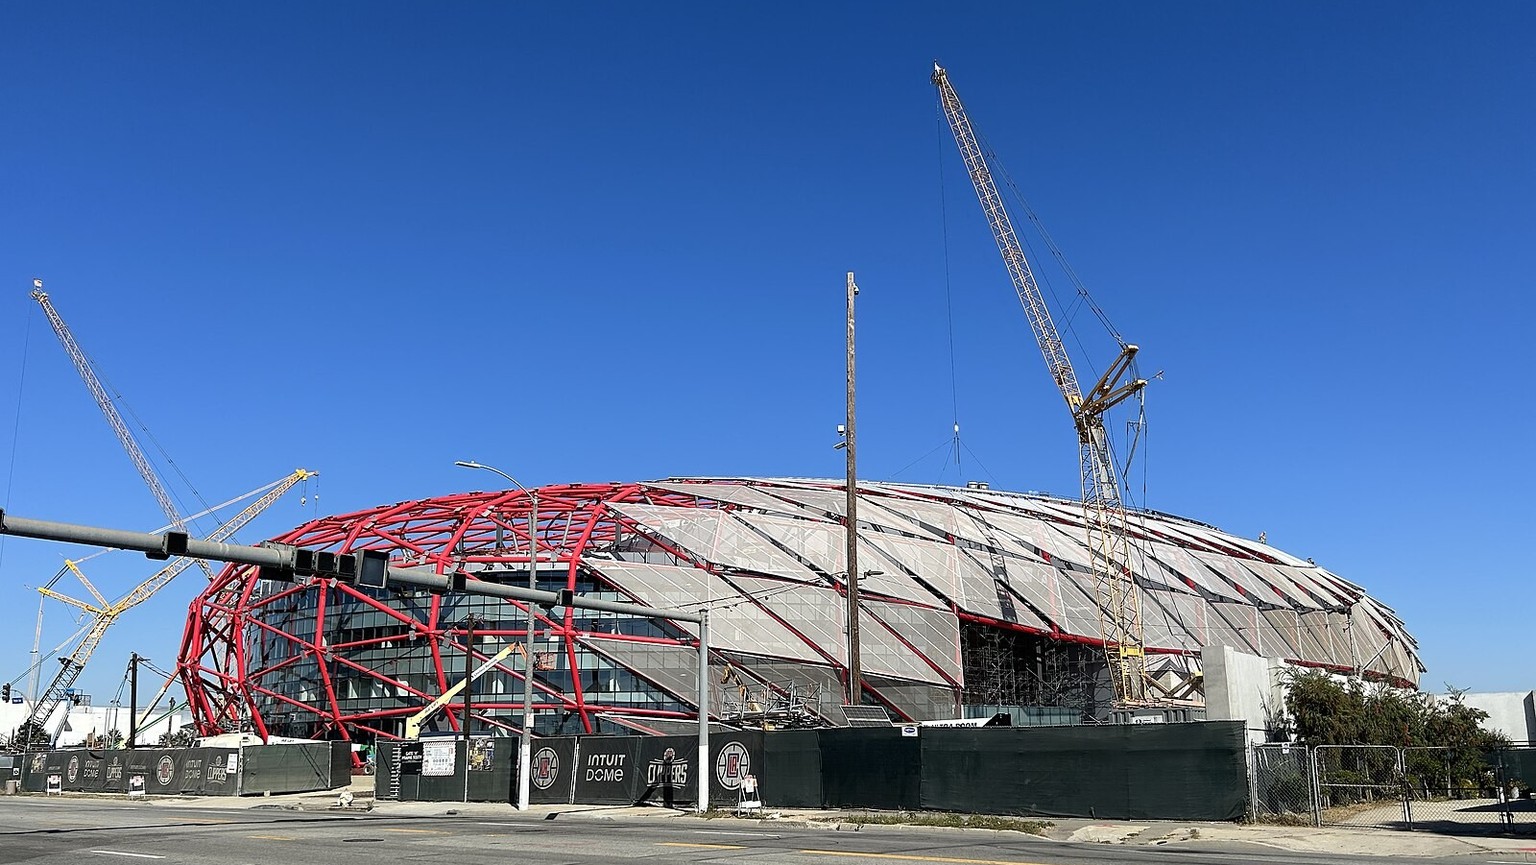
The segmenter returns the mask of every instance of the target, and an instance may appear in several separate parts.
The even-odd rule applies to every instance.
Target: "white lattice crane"
[[[60,658],[61,668],[46,688],[35,699],[27,720],[20,727],[25,733],[17,738],[22,745],[34,742],[39,731],[47,733],[50,743],[57,736],[49,723],[51,716],[70,698],[70,690],[108,629],[123,613],[150,599],[196,560],[179,556],[114,602],[109,602],[82,573],[73,561],[66,561],[66,568],[74,573],[95,600],[94,604],[73,598],[45,587],[37,589],[41,594],[77,607],[93,618],[83,639],[68,656]],[[303,469],[297,469],[291,474],[256,491],[261,496],[206,537],[211,541],[225,541],[296,485],[316,474]]]
[[[179,531],[185,531],[185,521],[117,409],[112,399],[95,373],[91,363],[54,307],[45,291],[42,279],[34,279],[31,295],[40,305],[49,323],[120,442],[173,527]],[[214,573],[206,561],[196,560],[197,564],[211,581]]]
[[[1140,597],[1128,560],[1126,514],[1120,493],[1119,479],[1102,415],[1112,407],[1141,391],[1147,381],[1132,376],[1132,362],[1139,348],[1122,342],[1119,356],[1085,394],[1079,387],[1077,376],[1023,251],[965,109],[941,66],[935,63],[932,78],[951,129],[993,235],[1053,379],[1068,405],[1079,440],[1083,511],[1101,621],[1104,649],[1118,705],[1134,705],[1147,703],[1147,684]]]

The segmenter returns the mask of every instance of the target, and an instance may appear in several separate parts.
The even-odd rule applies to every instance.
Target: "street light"
[[[527,610],[524,650],[524,698],[522,731],[519,742],[518,767],[518,810],[528,810],[530,795],[531,742],[533,717],[533,683],[534,679],[533,638],[535,627],[534,605],[532,601],[524,601]],[[529,531],[529,589],[536,590],[538,556],[537,552],[538,502],[537,492],[527,488],[510,475],[499,469],[473,461],[457,460],[454,464],[460,467],[490,471],[502,477],[527,494],[530,500]]]

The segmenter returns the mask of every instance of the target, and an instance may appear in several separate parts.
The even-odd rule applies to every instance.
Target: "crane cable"
[[[958,391],[955,355],[954,320],[947,206],[947,194],[944,172],[944,117],[942,104],[936,104],[936,143],[938,147],[938,174],[941,210],[942,240],[943,245],[949,358],[953,420],[952,452],[957,471],[957,484],[964,480],[961,456],[960,424],[958,414]]]
[[[4,508],[9,508],[15,470],[16,457],[19,445],[19,432],[27,368],[32,321],[34,316],[30,313],[26,318],[22,351],[20,378],[16,403],[16,413],[13,425],[12,447],[10,455],[4,503]],[[0,565],[3,565],[6,540],[7,536],[0,535]]]

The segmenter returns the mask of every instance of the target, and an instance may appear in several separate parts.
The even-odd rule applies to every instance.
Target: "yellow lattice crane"
[[[1103,418],[1104,412],[1142,390],[1147,381],[1132,376],[1132,362],[1139,348],[1122,342],[1119,356],[1085,394],[1080,388],[1075,371],[1030,268],[965,109],[941,66],[934,64],[932,78],[951,129],[993,235],[1053,379],[1068,405],[1079,441],[1083,512],[1101,621],[1103,645],[1118,705],[1135,705],[1148,703],[1140,595],[1128,563],[1126,514],[1120,494],[1119,480]]]

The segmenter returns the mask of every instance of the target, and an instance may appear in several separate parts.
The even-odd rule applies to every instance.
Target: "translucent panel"
[[[914,649],[921,639],[942,639],[938,634],[922,632],[936,630],[934,623],[924,621],[923,615],[944,615],[938,611],[915,607],[907,607],[905,612],[896,611],[899,605],[873,601],[866,604],[861,602],[860,653],[862,669],[872,674],[882,674],[905,680],[928,682],[944,682],[945,678],[920,656]],[[887,627],[871,612],[875,608],[899,620]],[[908,629],[898,638],[892,628],[899,632]],[[958,643],[958,628],[956,624],[954,638]]]
[[[1315,585],[1298,583],[1296,576],[1299,572],[1294,569],[1256,561],[1242,561],[1242,566],[1255,573],[1280,589],[1295,606],[1302,609],[1319,609],[1326,606],[1313,596],[1317,591]]]
[[[675,492],[698,496],[757,510],[794,515],[804,513],[802,508],[766,494],[754,487],[741,484],[719,482],[703,483],[652,482],[645,485]]]
[[[1271,606],[1288,605],[1287,600],[1272,588],[1264,583],[1230,557],[1223,554],[1198,551],[1191,551],[1189,555],[1213,570],[1231,583],[1241,587],[1247,594],[1247,601]]]
[[[861,523],[881,526],[905,534],[929,538],[947,543],[949,537],[937,528],[919,522],[915,516],[902,513],[887,506],[892,500],[888,498],[861,498],[859,515]]]
[[[846,599],[832,589],[768,579],[733,575],[729,580],[761,606],[769,610],[789,628],[801,635],[806,643],[819,650],[826,659],[846,667]]]
[[[954,600],[961,609],[968,613],[1002,621],[1014,622],[1049,630],[1051,625],[1014,601],[1013,597],[993,576],[989,566],[976,557],[987,557],[985,552],[957,548],[958,557],[959,597]]]
[[[1044,614],[1062,631],[1079,636],[1100,637],[1100,613],[1090,575],[1065,572],[1053,566],[1031,559],[1014,556],[1003,556],[1003,563],[1006,570],[1008,588]]]
[[[1271,628],[1271,636],[1265,640],[1265,646],[1270,645],[1270,641],[1275,641],[1284,647],[1282,652],[1274,656],[1292,660],[1302,659],[1304,654],[1302,647],[1301,627],[1299,615],[1295,610],[1285,609],[1262,610],[1261,615]]]
[[[1162,565],[1182,577],[1186,578],[1202,591],[1215,598],[1240,602],[1246,601],[1241,594],[1223,581],[1181,547],[1164,543],[1151,543],[1147,552],[1159,561]]]
[[[1175,573],[1147,552],[1149,544],[1139,543],[1132,547],[1128,555],[1130,567],[1137,580],[1138,584],[1149,587],[1160,587],[1168,590],[1186,594],[1196,594],[1197,590],[1190,587]]]
[[[940,610],[871,600],[860,604],[865,611],[892,629],[914,647],[919,654],[953,683],[960,683],[962,679],[958,618],[954,615]]]
[[[953,506],[930,501],[890,497],[881,499],[880,505],[927,527],[930,532],[936,532],[942,536],[958,538],[985,545],[987,541],[986,535],[972,519],[962,516],[961,512]]]
[[[1051,557],[1086,566],[1088,555],[1081,543],[1074,543],[1052,528],[1049,524],[1040,520],[992,512],[980,515],[994,531],[999,542],[1011,548],[1020,548],[1019,540],[1023,542],[1023,548],[1033,555],[1039,555],[1036,550],[1042,551]]]
[[[616,664],[655,684],[680,702],[692,707],[698,704],[698,651],[687,647],[628,641],[596,639],[583,639],[578,642],[584,647],[610,659]],[[723,669],[711,666],[711,681],[719,682],[723,674]],[[603,692],[597,691],[586,697],[590,702],[603,703]]]
[[[920,579],[947,600],[959,603],[961,598],[959,570],[961,566],[959,553],[952,544],[920,540],[885,534],[872,534],[861,539],[865,544],[885,558]]]
[[[1229,646],[1254,655],[1266,655],[1260,640],[1260,632],[1269,628],[1260,624],[1257,608],[1249,604],[1215,602],[1208,604],[1212,614],[1209,619],[1209,635],[1212,643]]]
[[[1144,589],[1141,594],[1144,641],[1149,648],[1182,649],[1198,648],[1199,642],[1192,635],[1183,620],[1184,613],[1177,607],[1171,592],[1154,589]],[[1186,595],[1190,600],[1195,598]]]
[[[762,573],[809,581],[817,579],[815,574],[761,536],[726,513],[699,509],[611,503],[608,507],[653,531],[705,562]]]
[[[763,490],[770,494],[804,506],[820,514],[830,515],[838,519],[844,519],[846,508],[846,492],[842,489],[835,490],[782,485],[775,485],[771,487],[764,486]]]
[[[877,677],[871,677],[868,681],[869,686],[892,704],[900,714],[911,720],[927,720],[956,717],[956,695],[950,688],[941,686],[890,681]]]
[[[1334,657],[1327,644],[1328,613],[1320,611],[1302,613],[1299,618],[1301,649],[1301,660],[1315,663],[1334,664],[1341,663],[1340,659]]]
[[[790,631],[720,578],[698,569],[633,563],[594,560],[587,563],[606,579],[641,599],[641,603],[661,609],[677,608],[695,610],[703,603],[710,603],[710,639],[711,647],[779,658],[818,661],[821,657]],[[697,625],[677,621],[677,626],[696,636]]]
[[[769,536],[826,573],[840,575],[846,573],[846,533],[844,528],[833,524],[788,518],[749,514],[742,514],[738,517],[748,525]],[[862,534],[859,543],[860,550],[861,590],[932,605],[937,602],[933,594],[888,561]]]

